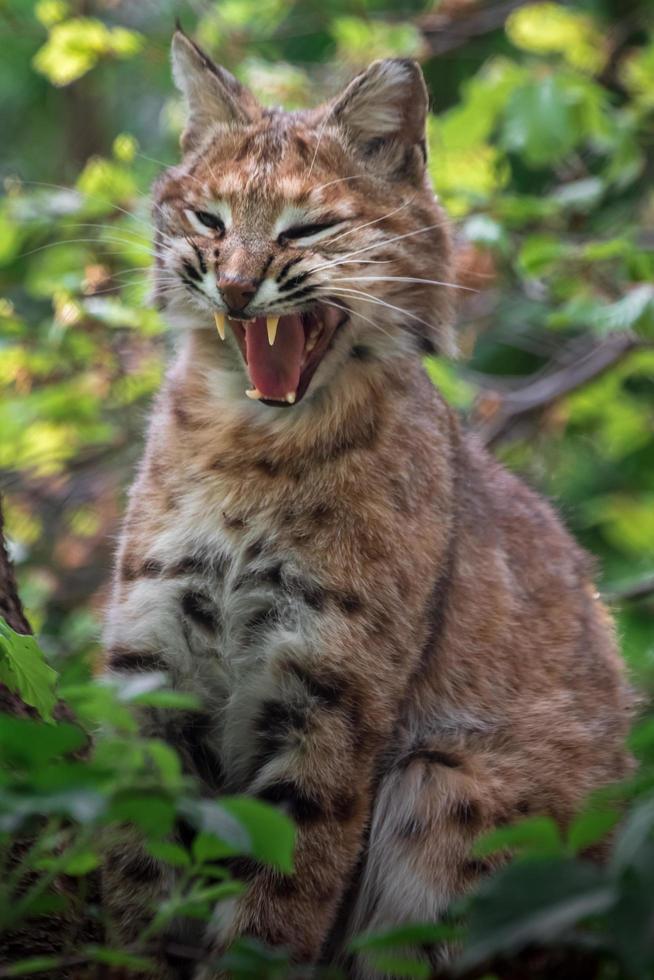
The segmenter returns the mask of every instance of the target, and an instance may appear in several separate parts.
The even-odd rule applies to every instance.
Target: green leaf
[[[111,56],[122,58],[131,57],[139,51],[143,42],[142,37],[133,31],[121,27],[109,28],[100,21],[92,18],[72,18],[62,22],[55,22],[51,27],[48,40],[37,52],[33,60],[34,68],[49,79],[54,85],[65,86],[77,80],[94,67],[101,58]]]
[[[469,908],[467,945],[459,963],[464,970],[499,954],[510,954],[533,943],[540,944],[548,942],[579,923],[610,908],[615,900],[615,889],[598,867],[566,858],[543,858],[515,861],[482,883]]]
[[[191,862],[188,852],[180,845],[170,841],[149,841],[146,846],[147,851],[155,858],[168,864],[174,867],[189,867]]]
[[[620,813],[615,809],[595,805],[589,807],[581,813],[576,816],[569,828],[567,834],[568,846],[573,853],[577,853],[605,839],[609,833],[617,823],[620,818]]]
[[[55,689],[57,678],[57,672],[47,665],[38,644],[33,636],[17,634],[0,616],[0,682],[4,683],[11,691],[18,694],[25,703],[35,708],[46,722],[52,722],[52,712],[57,700]]]
[[[428,962],[406,957],[399,957],[384,955],[382,956],[376,955],[370,957],[376,969],[385,975],[400,978],[406,977],[413,978],[418,978],[418,980],[426,980],[434,974],[432,968]]]
[[[504,850],[536,856],[553,855],[561,855],[564,851],[558,826],[551,818],[543,816],[536,816],[527,818],[511,825],[495,829],[481,836],[474,844],[473,853],[480,858]]]
[[[276,807],[250,797],[239,796],[222,798],[220,802],[225,811],[235,817],[247,832],[251,842],[251,853],[253,857],[282,871],[288,873],[293,872],[293,856],[295,837],[295,829],[292,821]]]
[[[558,75],[552,74],[540,79],[529,81],[513,93],[506,108],[503,132],[503,141],[507,149],[521,154],[529,166],[541,167],[559,162],[578,144],[581,135],[576,112],[574,95],[564,84]]]
[[[598,309],[590,323],[598,333],[603,334],[619,330],[641,330],[649,336],[654,330],[654,286],[647,284],[643,284],[628,291],[624,297],[613,303]]]
[[[174,822],[174,807],[171,801],[161,794],[132,791],[120,795],[111,805],[110,816],[117,821],[127,821],[139,827],[148,835],[156,838],[165,837],[171,832]]]
[[[459,931],[457,927],[444,923],[434,924],[411,924],[399,926],[378,932],[361,934],[350,943],[348,948],[352,951],[387,949],[400,946],[419,945],[440,942],[458,937]]]
[[[286,873],[293,872],[294,827],[292,821],[276,807],[251,797],[237,796],[221,798],[219,802],[204,800],[182,800],[181,812],[203,834],[195,842],[193,848],[194,858],[199,862],[237,854],[251,856]]]
[[[37,719],[21,718],[0,714],[0,759],[26,765],[36,771],[52,760],[66,756],[82,748],[88,741],[88,737],[82,729],[74,725],[64,722],[53,724],[45,724]]]
[[[611,861],[612,866],[616,871],[621,871],[631,866],[637,866],[641,851],[651,839],[654,831],[654,798],[646,799],[635,805],[624,822],[615,844]]]

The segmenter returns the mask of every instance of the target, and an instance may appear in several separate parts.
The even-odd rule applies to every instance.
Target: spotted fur
[[[180,344],[151,417],[147,447],[125,518],[105,636],[107,672],[119,675],[164,668],[179,688],[197,693],[204,705],[200,716],[147,716],[144,726],[170,740],[209,793],[246,792],[284,807],[298,823],[296,870],[291,877],[251,864],[238,866],[249,886],[245,897],[218,909],[204,942],[219,953],[241,934],[288,947],[296,963],[339,962],[357,979],[376,976],[370,962],[344,954],[348,938],[359,931],[413,920],[434,921],[491,866],[470,856],[477,834],[526,813],[549,813],[565,826],[590,790],[623,775],[629,765],[623,744],[631,704],[620,667],[611,620],[591,584],[591,565],[547,504],[497,464],[467,435],[427,378],[420,362],[424,350],[451,350],[450,249],[445,219],[428,185],[424,167],[425,86],[416,64],[404,61],[377,62],[333,101],[308,113],[264,109],[179,32],[174,39],[175,78],[190,107],[182,163],[163,174],[155,187],[156,294]],[[246,371],[233,336],[218,340],[211,315],[224,307],[216,281],[225,272],[256,284],[248,314],[301,309],[333,298],[345,314],[302,402],[287,410],[245,399]],[[170,875],[123,853],[112,885],[124,930],[140,917],[126,912],[168,888]],[[304,245],[285,232],[300,222],[312,227]],[[209,213],[214,228],[200,234],[190,215]],[[213,976],[209,967],[199,966],[198,980]]]

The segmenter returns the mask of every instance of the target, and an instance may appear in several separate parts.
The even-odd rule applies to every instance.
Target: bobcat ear
[[[174,34],[171,49],[173,78],[178,89],[184,96],[188,112],[187,126],[182,136],[182,147],[185,151],[194,148],[201,140],[211,126],[217,123],[247,124],[259,115],[261,108],[252,94],[234,78],[232,74],[216,64],[178,27]]]
[[[422,72],[417,62],[409,59],[386,59],[373,62],[367,70],[354,79],[332,105],[330,114],[344,132],[353,148],[368,159],[373,169],[391,176],[416,179],[422,174],[426,160],[425,124],[428,105],[428,96]]]

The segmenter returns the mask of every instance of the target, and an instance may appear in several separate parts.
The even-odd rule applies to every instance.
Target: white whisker
[[[329,240],[330,245],[339,240],[339,239],[362,229],[378,223],[396,214],[411,204],[415,198],[415,195],[403,204],[383,215],[375,219],[371,220],[342,232]]]
[[[410,311],[403,309],[364,291],[336,286],[338,287],[329,287],[334,291],[342,295],[346,295],[361,297],[374,304],[390,309],[419,322],[430,329],[434,326]]]
[[[423,284],[427,284],[468,291],[475,293],[479,290],[459,284],[442,281],[406,276],[351,276],[333,279],[334,282],[403,282]]]
[[[326,268],[329,268],[338,262],[347,260],[353,256],[359,254],[378,248],[389,245],[397,241],[445,226],[447,222],[443,221],[408,232],[389,238],[385,238],[380,241],[356,250],[339,257],[338,259],[318,267],[314,271],[319,271]]]

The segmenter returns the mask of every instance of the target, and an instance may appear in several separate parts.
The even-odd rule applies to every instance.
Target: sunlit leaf
[[[57,672],[47,665],[37,642],[33,636],[17,634],[0,616],[0,682],[4,683],[10,690],[18,694],[25,703],[35,708],[44,720],[52,722],[52,711],[57,700],[55,691]]]

